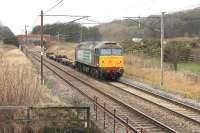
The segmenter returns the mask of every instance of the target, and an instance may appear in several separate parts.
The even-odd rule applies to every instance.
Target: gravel
[[[103,82],[100,82],[88,76],[75,71],[69,68],[61,67],[67,71],[69,71],[75,75],[73,76],[78,76],[85,81],[91,83],[91,84],[99,87],[99,89],[100,89],[106,93],[107,93],[113,96],[114,97],[119,99],[134,107],[141,111],[160,121],[174,129],[175,129],[179,132],[185,132],[183,133],[194,132],[198,132],[199,130],[199,125],[194,124],[189,121],[182,118],[183,117],[178,117],[171,112],[157,106],[153,104],[149,104],[149,102],[144,101],[131,95],[131,96],[121,90],[116,90],[116,88],[109,85]]]
[[[162,109],[156,108],[156,107],[145,102],[143,102],[139,99],[135,98],[135,100],[134,101],[132,97],[131,100],[132,105],[134,105],[139,109],[155,118],[163,121],[169,125],[173,127],[185,127],[181,129],[177,129],[178,131],[183,132],[194,132],[198,131],[198,130],[195,125],[193,125],[187,121],[185,122],[180,118],[175,118],[173,115],[166,111]],[[45,71],[46,78],[46,82],[50,87],[53,93],[54,94],[58,96],[68,104],[70,104],[69,105],[73,103],[71,99],[78,97],[79,97],[79,100],[84,103],[80,103],[87,106],[89,103],[82,95],[80,96],[79,92],[78,92],[60,80],[53,74],[51,72]],[[184,99],[179,96],[174,95],[167,92],[161,91],[162,90],[157,90],[147,85],[134,81],[128,79],[122,78],[121,81],[124,81],[134,85],[137,84],[138,86],[142,86],[144,90],[147,90],[156,94],[162,95],[162,96],[174,99],[175,100],[177,100],[186,104],[188,104],[197,108],[200,108],[200,107],[199,103],[193,101],[188,99]],[[102,86],[106,86],[106,85],[100,82],[93,79],[95,84],[102,84]],[[113,87],[104,87],[107,89],[111,89]],[[192,131],[191,128],[194,127],[194,128]],[[116,94],[116,90],[112,90],[115,91]]]
[[[94,105],[78,91],[73,88],[63,81],[59,79],[56,75],[49,70],[44,67],[44,77],[45,83],[48,87],[53,95],[59,97],[60,100],[65,103],[65,106],[90,106],[90,112],[91,112],[90,116],[91,120],[95,121],[95,114],[93,108]],[[98,129],[95,129],[95,132],[99,133],[102,132],[106,133],[110,133],[111,130],[109,129],[104,129],[103,131],[102,127],[98,127],[100,123],[100,125],[102,125],[102,121],[98,121],[100,122],[96,124]],[[40,70],[40,64],[36,61],[33,59],[28,58],[32,61],[32,62],[34,66],[37,70]]]

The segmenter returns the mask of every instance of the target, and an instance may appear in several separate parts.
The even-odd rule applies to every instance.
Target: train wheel
[[[100,75],[99,73],[100,76],[98,77],[102,80],[104,80],[103,72],[102,74],[100,71]]]
[[[76,63],[75,66],[77,71],[79,71],[79,63]]]
[[[95,77],[95,70],[92,68],[90,71],[90,75],[93,77]]]
[[[82,72],[83,72],[83,69],[81,63],[79,66],[79,71]]]
[[[80,63],[78,68],[81,73],[81,66]]]
[[[111,78],[111,80],[116,81],[117,81],[117,76],[115,76]]]
[[[95,70],[95,75],[94,75],[97,80],[99,77],[99,75],[98,70]]]

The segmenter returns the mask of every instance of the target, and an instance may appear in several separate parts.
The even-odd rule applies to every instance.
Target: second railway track
[[[152,104],[154,104],[171,112],[195,123],[200,125],[200,109],[190,105],[179,102],[176,100],[175,100],[153,93],[142,88],[141,86],[139,87],[136,85],[130,84],[126,82],[122,82],[118,81],[120,82],[112,82],[109,84],[124,91],[131,96],[131,95],[139,98]]]
[[[108,94],[102,90],[100,89],[103,87],[98,87],[97,85],[90,83],[86,80],[83,79],[82,80],[80,75],[78,76],[72,72],[75,72],[71,70],[65,71],[66,67],[65,67],[60,64],[53,61],[47,60],[49,59],[44,59],[44,65],[49,69],[55,73],[58,73],[55,75],[59,75],[59,77],[63,79],[67,82],[73,86],[77,85],[76,86],[76,88],[78,88],[77,86],[79,86],[79,88],[82,88],[81,85],[81,83],[91,88],[89,89],[91,90],[84,89],[86,90],[79,90],[86,95],[91,95],[87,97],[99,96],[98,97],[99,99],[103,99],[105,101],[109,102],[109,104],[113,105],[113,107],[121,111],[123,115],[119,114],[121,115],[118,114],[119,119],[123,120],[125,121],[123,117],[127,115],[130,120],[133,119],[133,122],[128,123],[131,124],[135,130],[135,132],[141,132],[141,128],[145,130],[143,131],[156,132],[177,132],[160,122],[143,113],[117,98],[112,96],[112,94]],[[40,59],[38,56],[38,55],[33,54],[35,59],[37,59],[37,61],[40,61]],[[64,79],[68,76],[68,80]]]
[[[156,105],[160,107],[170,111],[173,112],[173,113],[193,122],[200,125],[200,110],[196,108],[190,106],[176,101],[174,100],[168,99],[156,94],[148,92],[148,91],[141,90],[140,88],[134,86],[127,83],[117,82],[110,82],[109,84],[114,86],[115,87],[124,91],[128,94],[134,96],[135,96],[143,100]]]

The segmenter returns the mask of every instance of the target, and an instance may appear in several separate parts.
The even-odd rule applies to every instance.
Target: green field
[[[190,62],[186,63],[182,63],[178,64],[178,70],[181,71],[190,71],[197,74],[200,74],[200,63]]]
[[[178,63],[178,71],[187,71],[191,72],[195,74],[200,74],[200,63],[194,62],[186,62],[184,63]],[[156,65],[160,65],[160,59],[158,58],[153,57],[151,58],[146,59],[151,62],[151,63]],[[170,63],[165,62],[165,64],[164,62],[165,66],[172,66],[172,64]],[[172,70],[172,67],[171,68]]]

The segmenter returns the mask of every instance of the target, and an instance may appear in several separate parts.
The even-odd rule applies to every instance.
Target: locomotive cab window
[[[116,48],[114,49],[104,48],[100,50],[100,54],[103,55],[112,55],[121,56],[122,54],[122,49]]]
[[[100,54],[103,55],[111,55],[111,49],[107,48],[103,48],[103,50],[102,48]]]
[[[116,49],[112,49],[112,55],[122,55],[122,49],[118,49],[120,48]]]

